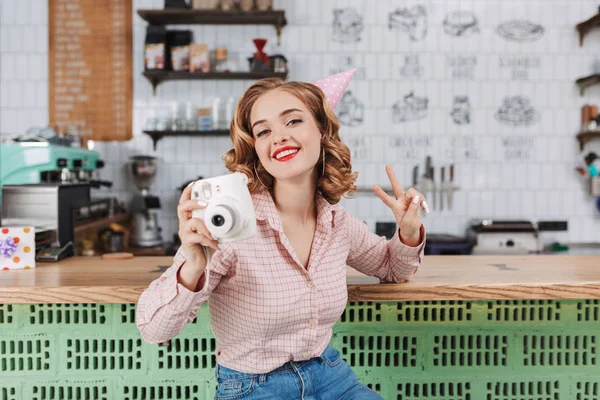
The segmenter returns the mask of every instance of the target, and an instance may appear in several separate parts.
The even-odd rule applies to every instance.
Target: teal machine
[[[44,142],[17,142],[15,143],[0,143],[0,187],[4,185],[13,184],[65,183],[87,182],[94,181],[95,184],[102,185],[107,183],[93,179],[95,170],[103,167],[104,163],[97,152],[85,149],[51,144]]]
[[[104,163],[97,152],[85,149],[54,144],[46,142],[8,142],[0,144],[0,225],[13,226],[33,225],[36,231],[36,261],[57,261],[64,257],[73,255],[74,226],[75,222],[101,214],[110,213],[115,202],[110,199],[91,199],[90,188],[111,187],[113,183],[95,178],[97,169],[104,167]]]

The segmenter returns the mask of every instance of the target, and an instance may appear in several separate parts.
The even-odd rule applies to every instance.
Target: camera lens
[[[221,227],[225,222],[225,218],[221,215],[217,214],[218,215],[214,215],[211,220],[212,224],[217,227]]]

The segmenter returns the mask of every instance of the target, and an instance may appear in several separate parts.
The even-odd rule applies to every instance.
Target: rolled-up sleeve
[[[185,255],[181,247],[173,258],[173,264],[160,277],[153,281],[141,295],[138,302],[136,312],[136,323],[143,339],[149,343],[163,343],[174,337],[182,331],[186,324],[195,319],[197,310],[210,296],[221,280],[235,263],[235,254],[231,249],[221,245],[221,249],[213,253],[200,280],[203,284],[199,291],[191,291],[178,282],[178,274],[180,269],[186,261]]]
[[[370,276],[374,276],[385,282],[404,282],[409,280],[417,271],[423,260],[426,234],[422,224],[420,229],[421,237],[421,243],[415,247],[408,246],[401,242],[399,235],[399,231],[389,240],[370,231],[364,223],[346,212],[348,235],[350,242],[350,249],[347,264],[360,272]]]

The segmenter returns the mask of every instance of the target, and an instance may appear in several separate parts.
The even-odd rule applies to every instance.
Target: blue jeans
[[[239,399],[260,400],[384,400],[378,394],[359,382],[356,376],[349,366],[341,357],[340,353],[329,345],[320,357],[316,357],[309,360],[296,362],[291,361],[276,369],[266,374],[255,374],[239,372],[217,364],[215,372],[218,384],[215,400],[235,400]]]

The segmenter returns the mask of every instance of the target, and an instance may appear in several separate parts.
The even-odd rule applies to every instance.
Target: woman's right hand
[[[206,257],[202,245],[217,250],[219,249],[217,241],[214,240],[206,227],[202,219],[192,217],[192,210],[201,209],[206,206],[201,204],[196,200],[191,200],[192,185],[191,184],[184,189],[180,198],[177,212],[179,223],[179,229],[178,234],[180,238],[185,255],[188,260],[196,264],[194,261],[200,262],[200,265],[206,265]]]

